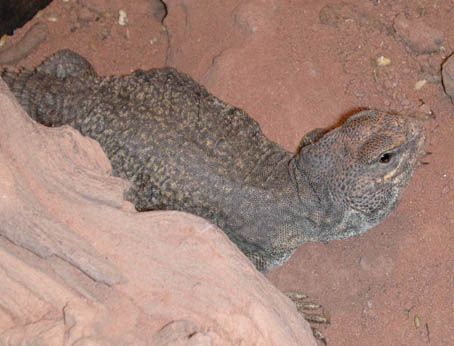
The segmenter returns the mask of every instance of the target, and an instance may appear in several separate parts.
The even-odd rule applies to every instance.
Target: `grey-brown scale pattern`
[[[34,71],[23,70],[19,73],[3,70],[2,76],[30,116],[46,126],[70,125],[99,142],[110,160],[115,174],[131,181],[132,185],[126,196],[138,210],[181,210],[201,216],[218,225],[254,263],[260,271],[266,271],[284,263],[298,246],[306,242],[342,239],[361,234],[380,222],[394,210],[418,163],[418,158],[423,154],[424,132],[422,124],[417,119],[372,111],[363,111],[348,119],[343,126],[326,133],[315,131],[303,140],[304,145],[297,154],[290,153],[265,137],[257,123],[242,110],[224,103],[186,75],[170,68],[139,71],[127,76],[100,77],[84,58],[68,50],[63,50],[47,60]]]

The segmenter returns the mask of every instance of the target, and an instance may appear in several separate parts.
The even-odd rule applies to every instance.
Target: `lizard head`
[[[333,214],[340,218],[338,226],[326,231],[326,240],[344,238],[363,233],[387,217],[396,207],[416,168],[419,164],[419,160],[424,153],[424,127],[420,120],[412,117],[395,115],[370,110],[359,113],[351,117],[340,127],[330,131],[313,144],[302,148],[298,160],[300,169],[306,176],[319,199],[333,210]]]

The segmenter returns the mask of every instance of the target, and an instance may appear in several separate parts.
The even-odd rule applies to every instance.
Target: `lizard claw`
[[[287,291],[283,293],[291,300],[295,303],[297,309],[304,317],[309,323],[330,324],[330,318],[328,313],[322,307],[322,305],[304,300],[308,298],[308,296],[302,293],[298,292],[293,292]],[[328,345],[325,337],[321,331],[311,325],[311,327],[313,334],[316,339],[321,341],[324,345]],[[320,310],[318,309],[323,309],[321,314],[315,313],[309,313],[305,311]]]
[[[311,327],[313,334],[316,339],[321,341],[324,345],[327,345],[327,343],[326,339],[323,334],[320,330],[314,327]]]

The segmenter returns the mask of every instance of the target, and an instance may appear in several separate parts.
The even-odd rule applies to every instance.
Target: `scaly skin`
[[[133,182],[126,198],[133,202],[137,210],[181,210],[201,216],[218,225],[261,271],[267,271],[286,262],[297,246],[309,241],[327,241],[360,235],[383,220],[394,210],[418,163],[418,158],[423,154],[424,132],[422,124],[417,119],[372,111],[363,111],[353,116],[342,126],[323,135],[319,131],[295,156],[265,137],[257,123],[244,112],[217,99],[189,77],[170,68],[136,72],[128,76],[99,77],[85,59],[70,51],[64,50],[49,58],[34,71],[13,72],[4,70],[2,76],[30,116],[37,121],[48,126],[70,125],[99,142],[110,160],[115,174]]]

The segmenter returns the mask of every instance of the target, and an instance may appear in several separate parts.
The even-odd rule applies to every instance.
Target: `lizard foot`
[[[311,325],[312,331],[315,338],[319,340],[325,345],[327,345],[326,339],[322,332],[317,328],[312,325],[313,323],[324,324],[330,324],[330,320],[329,315],[327,311],[323,310],[321,305],[319,304],[307,301],[308,296],[299,292],[292,292],[288,291],[283,293],[296,304],[297,309]],[[311,311],[319,310],[322,309],[322,314],[316,313],[308,313]]]

